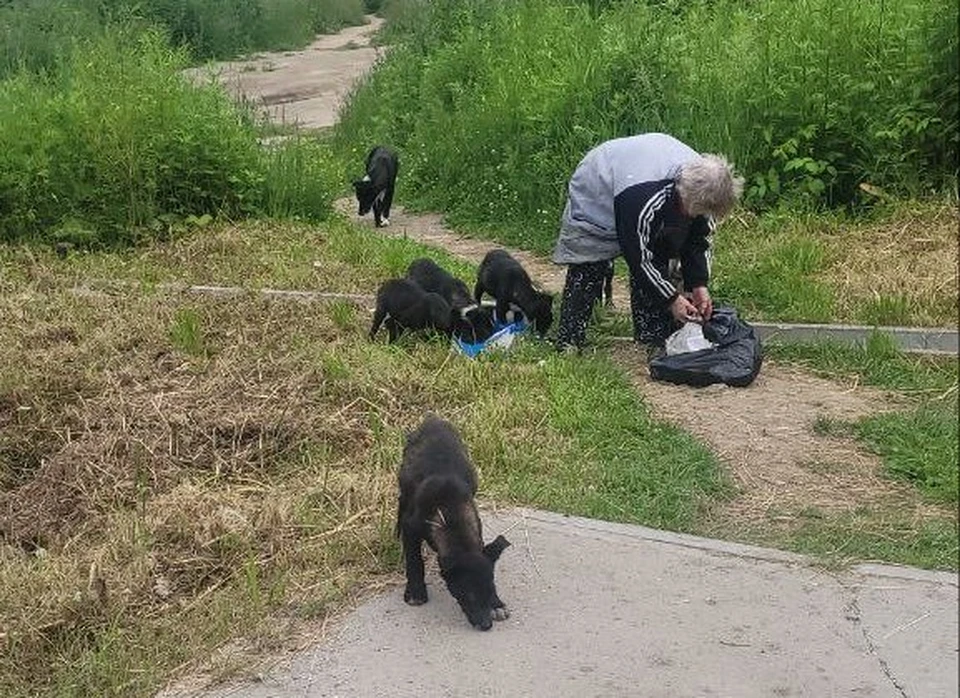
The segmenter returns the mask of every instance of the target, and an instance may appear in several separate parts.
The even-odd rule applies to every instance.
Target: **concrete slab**
[[[844,696],[957,696],[957,575],[874,565],[835,575],[815,568],[803,557],[782,552],[521,509],[483,514],[487,539],[503,531],[513,543],[498,565],[498,586],[513,615],[486,633],[471,629],[438,578],[429,579],[430,603],[418,608],[404,605],[400,588],[370,600],[349,616],[332,639],[275,667],[258,683],[224,687],[199,695],[244,698],[407,696],[604,696],[697,697]]]
[[[864,346],[875,332],[885,335],[902,351],[910,353],[924,353],[948,355],[958,355],[958,331],[953,328],[876,327],[855,325],[784,323],[751,322],[764,342],[772,341],[802,343],[821,342],[825,341]]]

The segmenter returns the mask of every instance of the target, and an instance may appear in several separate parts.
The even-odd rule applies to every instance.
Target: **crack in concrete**
[[[861,612],[856,594],[846,608],[845,618],[852,623],[860,632],[866,644],[869,654],[877,660],[880,667],[887,679],[903,698],[910,698],[903,685],[898,681],[889,665],[881,655],[878,648],[871,638],[862,622]]]

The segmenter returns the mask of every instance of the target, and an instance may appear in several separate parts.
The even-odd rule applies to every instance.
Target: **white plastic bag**
[[[705,338],[703,332],[702,326],[698,323],[688,322],[670,336],[666,341],[666,354],[669,356],[687,353],[694,352],[715,347],[716,345]]]

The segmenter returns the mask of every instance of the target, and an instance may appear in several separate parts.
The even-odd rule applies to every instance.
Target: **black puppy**
[[[407,437],[399,478],[399,501],[397,519],[397,534],[401,539],[405,557],[406,574],[405,603],[419,605],[428,602],[421,545],[424,540],[437,553],[441,575],[447,587],[473,626],[482,630],[490,629],[493,620],[505,620],[510,614],[498,596],[494,581],[494,565],[509,542],[501,535],[485,546],[482,540],[481,522],[473,499],[477,488],[477,478],[463,443],[453,426],[433,415],[427,415],[420,427]]]
[[[499,318],[506,318],[512,303],[520,308],[526,317],[532,321],[538,334],[543,336],[553,322],[552,305],[552,295],[534,290],[529,276],[525,270],[509,253],[501,249],[494,249],[487,253],[480,266],[473,299],[479,304],[484,293],[488,293],[497,300],[496,310]]]
[[[382,325],[386,324],[389,335],[389,342],[394,342],[404,330],[415,330],[434,329],[450,335],[453,312],[449,304],[438,294],[425,292],[422,288],[406,279],[397,279],[384,282],[378,290],[376,308],[369,336],[372,341]]]
[[[489,310],[474,302],[465,283],[451,274],[428,258],[418,258],[411,263],[408,269],[406,278],[414,282],[426,291],[436,293],[443,297],[453,308],[452,331],[455,336],[472,343],[483,342],[492,335],[494,330],[493,319]]]
[[[612,305],[612,285],[614,274],[614,261],[610,260],[604,274],[604,283],[602,295],[602,303],[608,306]]]
[[[366,162],[366,175],[361,179],[353,182],[358,204],[358,215],[363,216],[373,208],[376,228],[389,225],[389,214],[392,203],[399,164],[397,157],[393,152],[382,146],[376,146],[369,152]]]

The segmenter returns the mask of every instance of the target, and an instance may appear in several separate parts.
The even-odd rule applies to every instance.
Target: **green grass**
[[[752,225],[744,225],[734,220],[721,227],[716,235],[712,290],[714,296],[733,305],[747,318],[765,319],[774,318],[784,321],[831,322],[836,318],[834,289],[819,278],[828,261],[828,249],[823,239],[801,225],[797,225],[787,214],[762,217]]]
[[[958,494],[958,424],[960,420],[957,403],[958,365],[956,358],[915,356],[900,353],[886,336],[874,334],[865,347],[858,348],[827,344],[807,345],[771,345],[767,354],[777,360],[799,365],[825,376],[846,381],[855,380],[859,383],[895,391],[911,399],[905,408],[851,422],[821,421],[816,425],[820,432],[853,434],[881,457],[886,473],[891,477],[913,483],[929,501],[956,505]]]
[[[178,311],[170,330],[170,340],[172,345],[179,350],[196,357],[202,356],[206,353],[204,345],[203,332],[197,312],[187,308]]]
[[[927,520],[917,520],[911,516],[897,513],[896,507],[861,509],[836,516],[810,511],[801,525],[782,530],[773,525],[745,528],[715,527],[708,531],[713,535],[746,539],[756,544],[787,549],[812,556],[827,566],[841,568],[861,562],[872,561],[914,566],[929,569],[956,570],[958,563],[958,532],[956,519],[931,517]]]
[[[882,457],[888,474],[915,484],[924,495],[935,501],[956,504],[958,500],[958,420],[956,393],[948,404],[927,404],[910,412],[880,415],[862,420],[857,426],[858,436]]]
[[[956,358],[905,354],[899,351],[886,335],[874,332],[862,348],[826,342],[814,344],[792,344],[772,343],[765,347],[765,354],[776,361],[794,364],[813,371],[823,376],[840,380],[855,380],[864,384],[897,391],[918,397],[945,398],[955,392],[958,380],[958,364]]]

